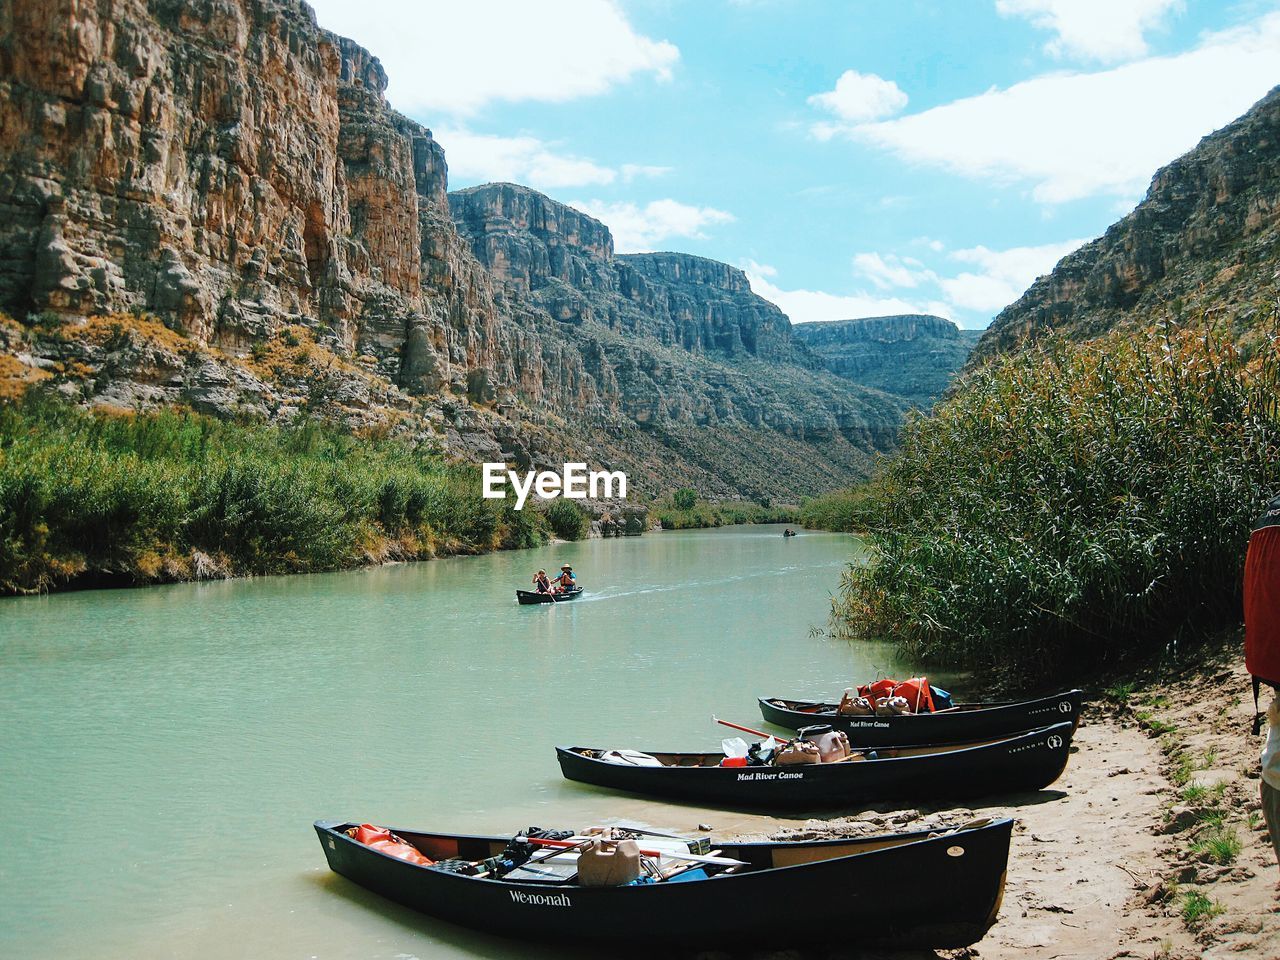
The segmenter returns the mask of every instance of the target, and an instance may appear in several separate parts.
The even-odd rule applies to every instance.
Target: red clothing
[[[1249,542],[1245,563],[1243,584],[1246,658],[1246,665],[1250,674],[1272,684],[1280,685],[1280,496],[1270,502],[1263,514],[1255,524]]]

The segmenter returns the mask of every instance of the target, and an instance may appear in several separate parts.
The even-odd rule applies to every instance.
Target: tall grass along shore
[[[290,428],[226,422],[182,410],[141,413],[86,411],[31,396],[0,404],[0,593],[41,591],[76,582],[140,583],[247,574],[328,570],[378,562],[536,545],[546,541],[549,522],[540,510],[514,511],[503,501],[482,499],[478,471],[448,462],[436,452],[402,440],[361,438],[332,425],[308,420]],[[583,534],[582,517],[556,516],[556,530],[565,538]]]
[[[1280,488],[1280,375],[1272,321],[1248,352],[1214,328],[1161,325],[1139,333],[1118,331],[1084,345],[1055,341],[996,361],[965,379],[954,397],[907,425],[900,450],[864,488],[804,505],[804,520],[861,532],[872,549],[870,563],[848,568],[833,610],[835,630],[847,636],[894,639],[908,657],[1032,682],[1170,648],[1240,619],[1241,565],[1251,523],[1262,504]]]
[[[660,526],[667,530],[707,528],[743,524],[797,523],[799,518],[798,508],[788,505],[776,505],[750,501],[711,502],[700,499],[691,487],[678,490],[668,499],[655,505],[654,513]]]

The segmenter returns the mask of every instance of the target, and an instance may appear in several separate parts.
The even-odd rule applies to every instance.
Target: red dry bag
[[[1246,666],[1253,679],[1255,706],[1254,733],[1259,732],[1262,714],[1258,710],[1258,697],[1261,683],[1280,690],[1280,495],[1270,501],[1262,515],[1253,526],[1246,555],[1243,586]]]
[[[430,865],[435,862],[424,856],[413,846],[392,833],[388,829],[367,824],[363,824],[347,832],[359,842],[388,855],[419,865]]]

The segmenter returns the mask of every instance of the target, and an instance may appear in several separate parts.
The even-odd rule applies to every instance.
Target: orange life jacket
[[[892,695],[904,697],[910,705],[913,713],[930,713],[934,711],[934,705],[930,686],[926,677],[913,677],[898,684],[893,688]]]
[[[884,678],[867,685],[858,686],[858,692],[859,696],[867,698],[874,704],[877,700],[890,696],[894,688],[898,685],[898,681],[892,679]]]

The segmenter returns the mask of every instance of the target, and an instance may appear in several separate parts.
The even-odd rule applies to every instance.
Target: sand
[[[1168,682],[1088,708],[1077,732],[1067,773],[1050,789],[966,809],[874,810],[838,820],[810,820],[773,835],[823,836],[952,824],[978,816],[1009,816],[1016,819],[1004,903],[997,923],[978,945],[963,951],[857,954],[847,956],[1002,960],[1075,960],[1230,958],[1280,959],[1279,869],[1260,818],[1258,761],[1261,739],[1250,736],[1252,700],[1242,663],[1222,658]],[[1194,893],[1207,898],[1222,912],[1185,921],[1183,910]],[[1239,853],[1224,855],[1221,847],[1199,847],[1216,833],[1240,839]]]

